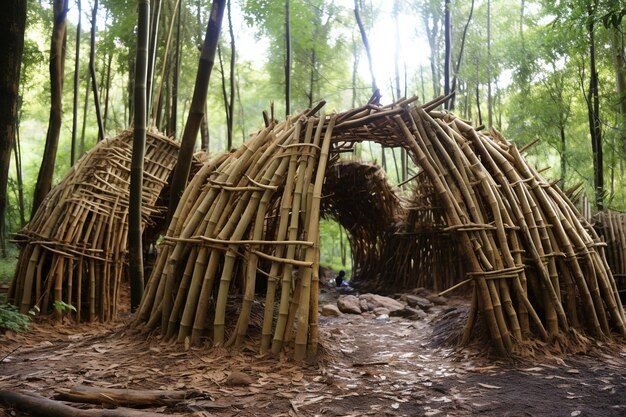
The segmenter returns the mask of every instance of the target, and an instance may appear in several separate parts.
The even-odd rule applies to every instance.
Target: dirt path
[[[460,351],[432,346],[433,319],[446,307],[439,307],[427,320],[414,321],[398,318],[378,320],[372,316],[344,315],[340,317],[321,317],[320,328],[328,353],[319,363],[298,365],[285,358],[272,359],[256,355],[251,344],[235,354],[226,350],[197,349],[163,343],[156,337],[128,334],[123,325],[105,326],[86,325],[73,329],[58,329],[44,325],[37,326],[28,334],[0,336],[0,359],[20,345],[0,365],[0,389],[22,390],[50,397],[59,389],[81,384],[114,388],[200,390],[206,398],[190,400],[174,408],[159,407],[151,409],[156,413],[175,415],[221,416],[457,416],[626,416],[626,347],[605,350],[592,356],[544,357],[540,360],[511,363],[495,362],[469,349]],[[11,415],[8,410],[0,411],[0,415]]]

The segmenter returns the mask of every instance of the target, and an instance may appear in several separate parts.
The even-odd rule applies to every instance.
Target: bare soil
[[[274,358],[256,354],[252,343],[237,351],[193,347],[164,343],[156,335],[132,334],[123,323],[72,326],[34,325],[30,332],[22,334],[7,333],[0,338],[0,390],[21,391],[51,397],[60,389],[80,384],[114,388],[180,390],[199,391],[203,394],[172,407],[156,406],[148,410],[160,415],[221,416],[572,416],[625,416],[626,410],[626,343],[596,344],[588,354],[566,355],[537,354],[530,359],[503,361],[485,354],[477,345],[462,349],[446,346],[440,341],[454,321],[455,309],[462,311],[463,303],[457,301],[445,306],[435,307],[428,319],[416,321],[393,317],[382,321],[370,315],[343,315],[339,317],[321,317],[320,324],[323,351],[315,361],[297,364],[284,355]],[[0,408],[0,416],[17,416],[17,411]],[[321,298],[331,302],[337,295],[332,291]]]

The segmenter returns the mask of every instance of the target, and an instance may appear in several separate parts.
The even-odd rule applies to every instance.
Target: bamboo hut
[[[16,239],[21,248],[16,272],[9,291],[9,300],[25,313],[35,306],[44,314],[61,309],[78,320],[111,320],[117,316],[121,281],[126,276],[127,256],[127,225],[132,131],[125,131],[116,137],[101,141],[74,166],[57,186],[52,189],[28,225],[17,233]],[[167,203],[168,180],[175,165],[178,152],[178,144],[171,140],[154,132],[148,132],[146,144],[142,215],[146,245],[155,242],[163,226]]]
[[[316,352],[318,346],[319,218],[326,212],[355,227],[347,227],[357,257],[363,255],[363,267],[374,267],[375,259],[388,267],[391,252],[419,251],[421,243],[414,237],[412,245],[380,246],[388,232],[404,208],[397,207],[369,167],[353,169],[353,181],[365,183],[349,189],[333,182],[337,154],[352,150],[356,142],[373,141],[388,147],[403,147],[421,172],[413,179],[422,197],[416,198],[407,233],[426,230],[418,227],[433,218],[432,236],[442,231],[464,264],[465,281],[472,291],[471,309],[463,333],[463,342],[472,338],[477,318],[485,323],[494,351],[508,355],[526,340],[567,338],[579,332],[594,337],[607,337],[613,332],[626,333],[624,313],[613,277],[598,246],[603,244],[588,233],[573,205],[558,188],[546,181],[526,162],[518,148],[495,132],[484,133],[450,113],[435,110],[446,98],[420,105],[407,98],[388,106],[368,105],[339,114],[316,116],[311,112],[299,113],[282,122],[270,121],[236,151],[207,161],[187,186],[165,238],[133,325],[149,330],[159,327],[165,338],[197,344],[207,341],[216,346],[241,345],[248,336],[252,312],[260,315],[259,352],[276,352],[291,345],[298,360]],[[341,194],[371,187],[370,195],[346,197]],[[400,268],[405,260],[400,255],[391,262]],[[262,291],[263,311],[254,297]],[[345,197],[359,206],[340,203]],[[376,275],[361,271],[362,277]]]

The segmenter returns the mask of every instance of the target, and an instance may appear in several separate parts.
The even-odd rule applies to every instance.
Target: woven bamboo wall
[[[71,316],[80,319],[107,321],[117,316],[120,284],[126,272],[127,254],[127,223],[132,131],[125,131],[116,137],[101,141],[74,166],[57,186],[52,189],[31,221],[16,237],[21,247],[16,273],[9,292],[9,299],[25,313],[35,305],[45,314],[54,310],[55,302],[73,306],[76,310]],[[155,205],[166,185],[177,158],[178,145],[170,139],[150,131],[147,135],[144,172],[142,220],[144,225],[154,226],[165,214],[165,207]]]

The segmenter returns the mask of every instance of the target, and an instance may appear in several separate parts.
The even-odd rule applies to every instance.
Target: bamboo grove
[[[446,98],[441,98],[421,106],[408,99],[386,106],[368,105],[347,112],[318,117],[311,112],[295,115],[282,122],[271,121],[236,151],[213,158],[204,165],[186,188],[166,235],[133,325],[148,330],[158,327],[166,339],[199,344],[207,339],[215,346],[239,346],[246,340],[254,317],[259,320],[259,352],[277,352],[292,344],[297,360],[316,353],[318,344],[319,226],[326,173],[334,155],[351,150],[356,142],[373,141],[389,147],[403,147],[428,179],[445,214],[445,230],[457,244],[467,270],[467,279],[458,285],[472,284],[472,305],[461,339],[467,343],[476,331],[475,323],[478,318],[485,323],[495,352],[511,355],[525,340],[565,338],[580,332],[599,339],[615,332],[626,334],[624,311],[599,238],[560,189],[543,179],[523,158],[522,151],[495,131],[484,133],[450,113],[435,110]],[[254,297],[259,291],[265,300],[262,308]]]

